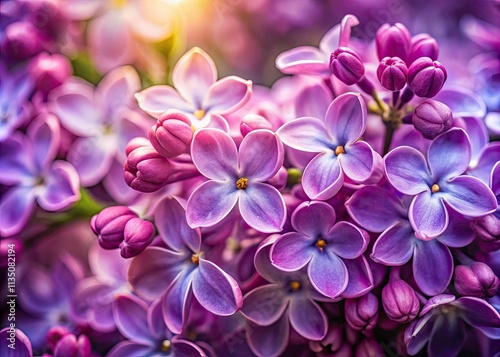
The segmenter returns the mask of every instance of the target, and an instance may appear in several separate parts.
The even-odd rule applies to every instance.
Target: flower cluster
[[[474,91],[447,84],[453,78],[436,39],[427,34],[412,34],[403,23],[381,25],[371,43],[353,36],[359,20],[348,14],[322,38],[319,47],[303,46],[283,52],[276,59],[276,67],[285,75],[269,88],[232,74],[219,79],[216,65],[208,53],[196,46],[186,52],[173,67],[171,84],[149,84],[143,56],[156,52],[153,45],[173,36],[175,6],[168,1],[42,1],[38,4],[18,0],[2,11],[9,15],[1,25],[0,144],[0,222],[2,267],[8,266],[5,246],[18,247],[17,294],[20,308],[14,324],[1,330],[1,356],[278,356],[282,355],[381,356],[396,352],[400,355],[456,356],[468,352],[489,356],[498,353],[500,337],[500,144],[496,141],[498,112]],[[106,74],[97,80],[76,73],[77,65],[65,56],[68,44],[87,49],[98,70]],[[81,26],[85,19],[86,44],[60,39],[61,33]],[[36,28],[36,13],[50,14],[50,26]],[[16,344],[16,351],[4,346],[6,339]]]

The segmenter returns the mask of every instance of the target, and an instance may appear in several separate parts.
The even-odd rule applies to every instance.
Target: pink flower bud
[[[347,85],[352,85],[358,82],[362,77],[365,71],[364,65],[361,59],[358,54],[349,48],[345,47],[339,47],[331,54],[330,61],[330,69],[335,76],[341,81]]]
[[[128,221],[125,227],[124,234],[124,241],[120,244],[121,256],[124,258],[130,258],[135,256],[142,252],[152,241],[154,233],[154,227],[152,223],[148,221],[143,220],[139,218],[133,218]]]
[[[473,229],[478,238],[488,243],[496,242],[496,241],[500,240],[500,221],[495,215],[491,214],[475,219],[472,226]]]
[[[260,115],[256,114],[247,114],[243,119],[240,125],[240,131],[243,136],[245,136],[249,133],[254,130],[263,129],[273,130],[271,123],[264,117]]]
[[[98,237],[99,244],[105,249],[115,249],[119,247],[124,238],[125,227],[128,221],[134,218],[137,218],[137,215],[127,207],[123,206],[113,206],[111,207],[107,207],[98,214],[92,217],[90,224],[93,231]]]
[[[62,326],[55,326],[50,329],[47,334],[47,342],[48,348],[53,352],[56,347],[57,343],[65,336],[71,334],[71,333],[66,327]]]
[[[152,127],[149,133],[149,138],[152,145],[158,153],[167,158],[173,158],[187,151],[192,140],[193,134],[189,118],[181,112],[175,111],[167,111],[160,116],[155,126]]]
[[[447,78],[447,73],[445,67],[439,62],[427,57],[422,57],[413,62],[409,68],[408,73],[408,84],[416,96],[430,98],[435,96],[442,88]]]
[[[470,266],[462,265],[455,266],[454,277],[454,284],[458,293],[463,296],[469,296],[481,298],[489,297],[490,298],[494,296],[498,290],[500,283],[498,278],[487,264],[480,262],[473,262]]]
[[[420,303],[416,294],[412,287],[403,280],[392,280],[382,289],[382,305],[387,315],[390,319],[401,323],[405,323],[411,321],[417,316],[420,307]]]
[[[150,142],[147,138],[141,137],[136,137],[132,139],[131,139],[128,143],[125,150],[127,156],[134,150],[140,147],[151,147],[151,143]]]
[[[80,335],[77,340],[76,335],[70,334],[65,336],[58,342],[54,351],[54,357],[91,357],[91,347],[89,339],[84,335]]]
[[[439,52],[439,49],[437,41],[429,35],[425,33],[414,36],[411,41],[411,49],[408,64],[412,63],[419,58],[424,57],[428,57],[433,60],[437,60]]]
[[[171,172],[171,166],[170,161],[158,153],[154,148],[150,146],[140,146],[130,152],[124,165],[125,174],[124,175],[126,183],[132,188],[141,192],[153,192],[158,190],[166,184]]]
[[[348,324],[355,330],[369,330],[374,328],[377,324],[379,311],[379,306],[377,297],[373,293],[369,293],[357,299],[346,299],[345,304],[345,316]]]
[[[5,29],[1,44],[2,57],[9,61],[19,61],[28,59],[41,51],[43,41],[39,32],[35,26],[29,22],[25,21],[21,21],[19,22],[15,22],[9,25]]]
[[[415,108],[412,118],[412,122],[416,129],[421,132],[423,136],[429,139],[433,139],[442,133],[450,129],[453,123],[453,116],[450,108],[441,102],[433,100],[427,100]]]
[[[401,23],[397,23],[392,26],[388,24],[382,25],[377,32],[376,37],[376,47],[379,60],[381,60],[386,57],[398,57],[406,62],[410,51],[411,41],[411,34],[407,28]]]
[[[380,63],[377,69],[377,76],[379,80],[383,87],[391,91],[399,91],[406,85],[408,69],[404,61],[397,57],[385,57]]]
[[[30,74],[34,81],[36,88],[45,95],[55,88],[59,86],[71,75],[72,71],[70,62],[65,56],[58,54],[51,55],[46,53],[42,53],[36,57],[31,64],[30,69]]]

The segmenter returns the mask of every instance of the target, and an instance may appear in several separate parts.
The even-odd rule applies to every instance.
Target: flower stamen
[[[293,290],[291,291],[298,291],[301,287],[301,286],[300,282],[296,281],[292,281],[291,283],[290,281],[290,285],[289,283],[291,289]]]
[[[199,109],[195,111],[193,112],[195,113],[193,113],[195,117],[199,120],[201,120],[205,115],[205,111],[203,109]]]
[[[168,352],[170,350],[171,346],[171,341],[169,340],[164,340],[162,343],[161,348],[162,352]]]
[[[440,191],[440,189],[439,185],[435,184],[434,183],[431,187],[431,191],[432,193],[436,193]]]
[[[321,239],[318,239],[316,243],[316,247],[318,247],[320,251],[324,251],[323,250],[326,246],[327,244],[325,240],[320,238]]]
[[[236,181],[236,185],[237,189],[246,189],[248,185],[248,179],[243,177],[244,178],[240,178]]]
[[[336,147],[334,152],[336,156],[339,156],[341,154],[345,154],[345,150],[343,146],[340,145]]]
[[[199,263],[201,253],[197,253],[199,254],[192,254],[191,259],[192,263],[198,265]]]

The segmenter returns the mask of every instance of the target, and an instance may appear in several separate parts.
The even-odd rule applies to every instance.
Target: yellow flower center
[[[127,1],[128,0],[112,0],[111,3],[112,7],[117,8],[117,9],[122,8],[126,5]]]
[[[345,154],[345,152],[344,147],[339,145],[339,147],[338,145],[335,149],[335,155],[338,156],[341,154]]]
[[[193,113],[196,118],[200,120],[205,116],[205,111],[203,109],[199,109],[197,110]]]
[[[162,344],[161,348],[162,352],[168,352],[170,350],[171,346],[171,341],[169,340],[164,340],[162,343]]]
[[[440,191],[440,189],[439,185],[435,184],[434,183],[431,187],[431,191],[432,193],[436,193]]]
[[[296,281],[292,281],[291,283],[290,281],[290,287],[293,291],[297,291],[299,290],[301,286],[300,282]]]
[[[197,254],[192,254],[191,259],[192,263],[197,264],[199,264],[200,256],[201,256],[201,252]]]
[[[248,179],[243,177],[244,178],[241,178],[236,181],[236,185],[237,189],[246,189],[248,185]]]
[[[316,245],[319,249],[321,251],[325,248],[327,244],[325,240],[323,239],[318,239],[316,243]]]

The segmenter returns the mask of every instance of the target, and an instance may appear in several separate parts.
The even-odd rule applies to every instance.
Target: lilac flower
[[[191,125],[195,128],[206,127],[210,122],[212,114],[228,114],[233,112],[244,105],[250,98],[252,90],[252,82],[235,76],[229,76],[217,81],[217,71],[213,60],[200,48],[194,47],[179,60],[174,68],[172,78],[175,89],[165,85],[157,85],[146,89],[136,94],[136,97],[140,107],[149,114],[157,118],[166,110],[175,109],[183,112],[191,119]]]
[[[11,329],[10,327],[4,327],[0,332],[0,337],[3,342],[0,346],[0,355],[7,357],[29,357],[33,356],[32,347],[31,343],[28,337],[24,334],[22,330],[16,328],[12,328],[15,333],[11,334]],[[10,343],[14,345],[15,349],[9,347]]]
[[[253,352],[258,355],[278,355],[282,353],[288,343],[290,323],[297,333],[307,339],[317,341],[323,339],[327,332],[327,317],[316,301],[332,301],[317,293],[310,283],[305,271],[289,272],[284,272],[275,268],[271,263],[269,258],[272,245],[278,236],[274,235],[262,242],[258,248],[254,258],[254,263],[258,273],[270,283],[253,289],[245,295],[241,312],[248,319],[247,332],[248,343]]]
[[[155,218],[159,234],[169,249],[157,247],[149,247],[142,253],[132,260],[128,273],[128,279],[136,292],[148,298],[157,298],[163,294],[162,302],[164,311],[164,318],[169,330],[175,333],[181,333],[189,312],[190,301],[193,295],[203,307],[214,314],[225,316],[234,314],[242,305],[241,291],[236,281],[215,264],[204,258],[204,252],[200,250],[201,246],[201,235],[199,229],[191,229],[186,222],[185,201],[171,196],[159,203],[155,211]]]
[[[0,183],[12,186],[2,198],[0,205],[0,229],[2,236],[9,236],[20,232],[26,224],[33,210],[35,201],[44,209],[48,211],[56,211],[65,209],[80,199],[78,174],[75,169],[70,163],[60,160],[54,161],[59,148],[60,130],[57,120],[54,116],[41,114],[29,127],[26,135],[17,132],[2,143],[0,150]]]
[[[435,239],[429,238],[423,239],[417,235],[408,220],[408,205],[404,205],[402,201],[391,192],[375,185],[358,190],[349,200],[346,204],[350,216],[362,227],[372,232],[383,232],[374,244],[371,256],[374,261],[389,266],[399,266],[405,264],[413,257],[413,276],[418,287],[427,295],[435,295],[443,292],[450,282],[453,272],[453,259],[448,247],[463,247],[474,241],[474,234],[471,229],[469,221],[465,221],[456,213],[452,213],[452,218],[446,231],[442,233]]]
[[[415,355],[428,343],[427,352],[430,357],[445,356],[453,357],[458,355],[464,344],[466,333],[465,326],[469,325],[481,332],[489,338],[496,339],[500,338],[500,316],[494,308],[482,299],[471,297],[464,297],[457,299],[452,295],[437,295],[427,301],[420,314],[420,319],[415,320],[407,327],[404,338],[408,354]]]
[[[108,174],[117,164],[121,172],[125,156],[125,147],[132,138],[139,136],[146,136],[150,126],[144,116],[133,105],[133,94],[140,89],[140,79],[136,71],[131,66],[126,66],[115,69],[106,75],[95,89],[89,84],[76,78],[68,81],[50,93],[50,100],[53,112],[58,116],[65,128],[80,138],[73,142],[69,149],[68,156],[68,161],[74,165],[79,174],[83,186],[93,186],[105,177],[105,186],[112,195],[119,201],[124,199],[119,193],[123,186],[127,187],[122,176]]]
[[[138,298],[132,295],[119,295],[113,304],[113,313],[118,329],[122,335],[128,339],[117,344],[113,348],[107,355],[109,357],[136,356],[206,356],[202,349],[193,343],[172,335],[167,329],[162,317],[162,306],[159,300],[155,301],[149,308],[147,304]]]
[[[309,162],[304,171],[302,183],[305,192],[312,199],[324,200],[332,197],[340,190],[344,181],[344,174],[350,179],[358,183],[373,183],[378,181],[382,174],[382,158],[365,141],[359,141],[365,130],[367,113],[365,103],[360,94],[352,93],[347,93],[338,97],[332,102],[327,111],[324,122],[318,119],[307,117],[300,118],[287,123],[278,130],[277,134],[284,144],[292,148],[307,152],[320,153]]]
[[[353,283],[361,285],[363,283],[355,280],[361,278],[354,269],[350,271],[354,274],[350,276],[349,266],[344,261],[359,258],[365,250],[368,243],[368,235],[349,222],[339,222],[335,224],[336,215],[334,209],[326,203],[320,202],[304,202],[292,213],[292,225],[296,232],[289,232],[279,237],[271,249],[271,260],[274,266],[284,271],[296,271],[308,265],[307,273],[314,288],[319,292],[327,297],[334,298],[341,295],[346,289],[351,278]],[[362,260],[357,263],[366,266],[366,261]],[[369,289],[372,282],[367,283]],[[368,290],[365,286],[364,292]]]
[[[413,148],[403,146],[392,150],[385,158],[386,173],[389,181],[398,191],[408,195],[415,195],[409,209],[409,219],[418,236],[427,239],[439,236],[448,226],[449,216],[444,203],[459,213],[467,216],[476,217],[483,216],[496,210],[497,206],[495,197],[489,188],[480,180],[472,176],[462,175],[467,169],[471,159],[471,147],[467,134],[461,129],[453,129],[436,137],[428,149],[427,162],[422,154]]]
[[[248,134],[242,141],[238,151],[234,142],[229,135],[218,129],[204,129],[197,132],[193,139],[191,150],[193,162],[200,172],[209,179],[195,190],[190,196],[187,206],[187,222],[192,227],[208,227],[220,222],[235,206],[237,202],[241,216],[251,227],[261,232],[269,233],[282,231],[286,216],[286,210],[284,201],[278,190],[265,182],[273,177],[282,166],[284,153],[283,146],[277,136],[269,130],[255,130]]]

